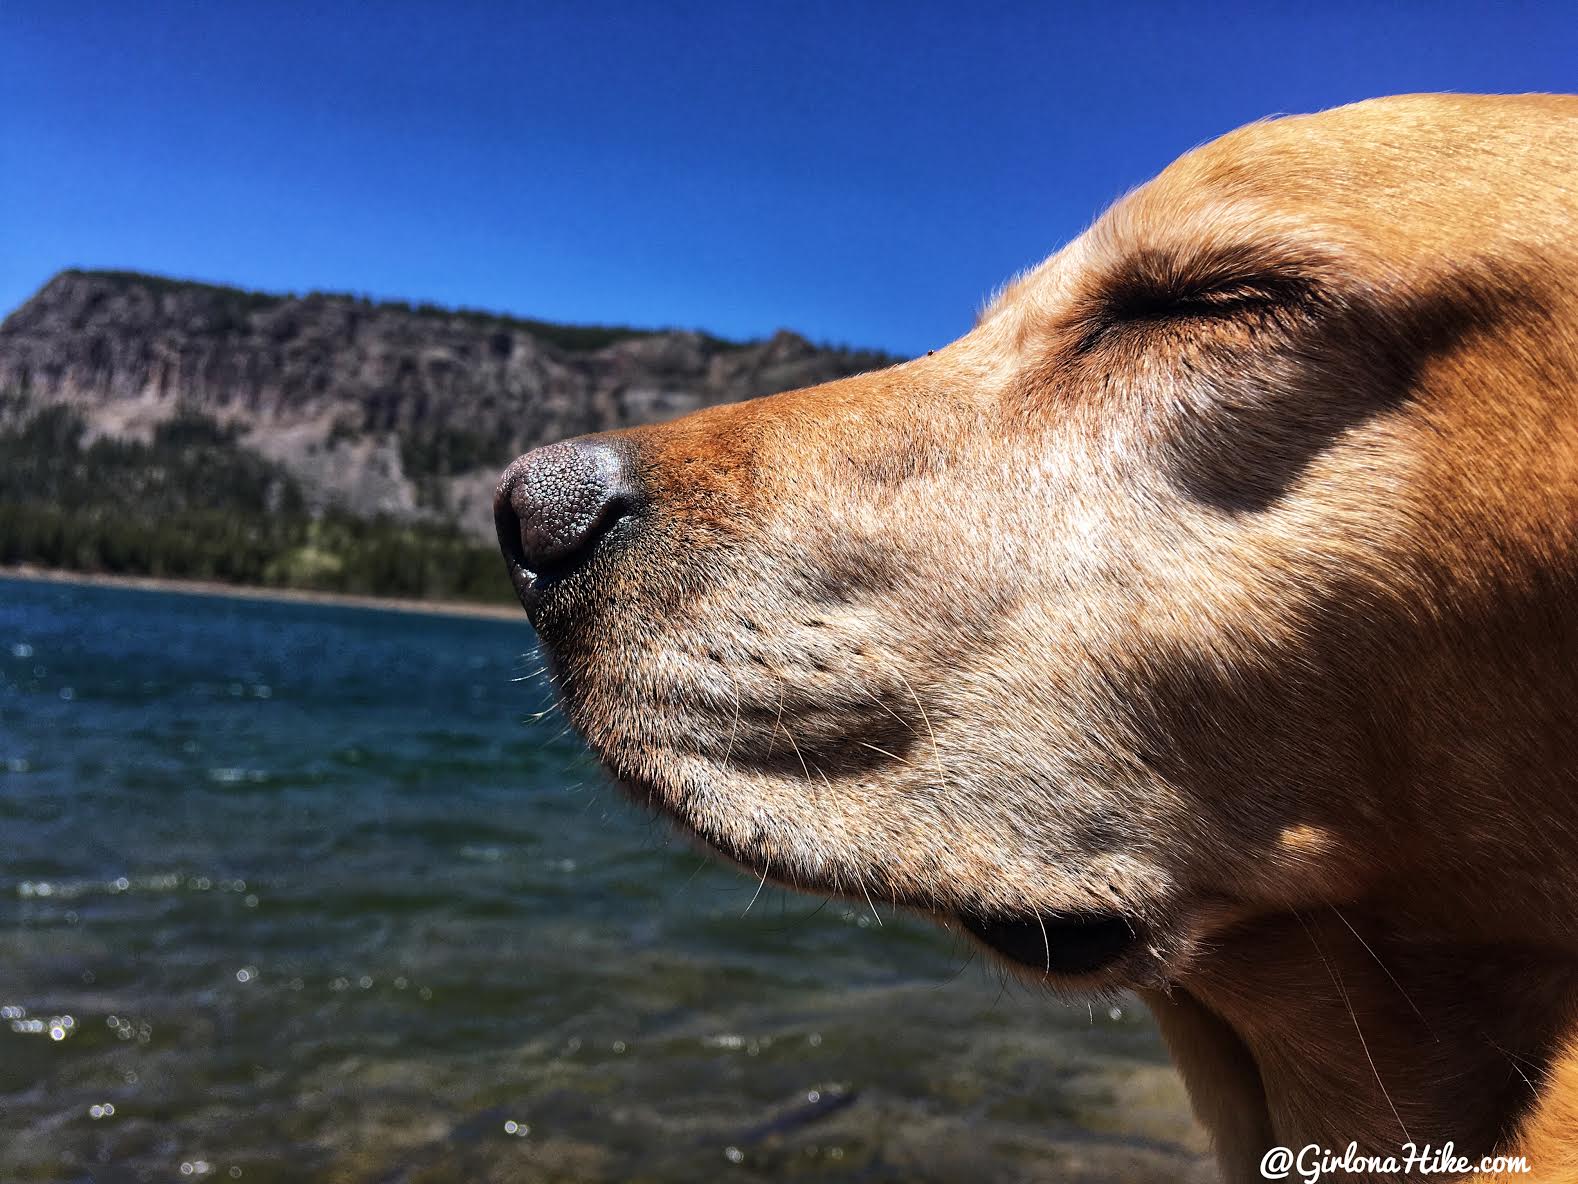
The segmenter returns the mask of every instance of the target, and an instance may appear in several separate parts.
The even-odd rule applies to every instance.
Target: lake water
[[[0,1180],[13,1181],[695,1181],[1170,1181],[1210,1177],[1180,1086],[1148,1021],[1133,1003],[1069,1006],[1005,980],[956,940],[912,919],[781,893],[711,863],[610,791],[552,711],[525,623],[0,580]]]

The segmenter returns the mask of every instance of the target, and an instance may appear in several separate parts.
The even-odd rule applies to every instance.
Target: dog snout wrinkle
[[[611,526],[634,507],[637,497],[627,458],[618,444],[579,438],[540,448],[519,457],[504,473],[495,496],[495,522],[501,547],[510,561],[538,578],[563,576],[589,558]]]

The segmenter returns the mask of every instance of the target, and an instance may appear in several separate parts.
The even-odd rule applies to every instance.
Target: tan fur
[[[1578,99],[1410,96],[1252,125],[1187,155],[1006,291],[958,343],[895,369],[628,432],[652,506],[635,541],[548,595],[535,613],[570,716],[628,789],[744,865],[809,890],[888,899],[930,915],[1113,913],[1142,937],[1115,966],[1051,983],[1072,990],[1139,989],[1153,1006],[1230,1180],[1253,1180],[1268,1144],[1394,1151],[1404,1142],[1454,1142],[1461,1155],[1522,1148],[1540,1180],[1578,1179],[1578,1050],[1578,949]]]
[[[1498,1171],[1475,1177],[1474,1184],[1512,1184],[1516,1181],[1568,1182],[1578,1180],[1578,1044],[1569,1044],[1550,1068],[1534,1112],[1525,1122],[1510,1150],[1527,1161],[1530,1171]]]

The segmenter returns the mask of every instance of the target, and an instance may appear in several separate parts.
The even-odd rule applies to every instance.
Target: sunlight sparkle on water
[[[9,1020],[10,1030],[14,1033],[26,1035],[47,1035],[54,1042],[60,1042],[75,1034],[77,1029],[74,1017],[69,1014],[51,1016],[47,1020],[40,1018],[28,1018],[26,1008],[15,1005],[8,1005],[0,1009],[0,1019]]]

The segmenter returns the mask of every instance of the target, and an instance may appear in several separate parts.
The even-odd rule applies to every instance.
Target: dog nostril
[[[494,501],[495,522],[500,545],[507,558],[536,577],[561,575],[589,557],[607,530],[634,505],[634,493],[622,447],[593,439],[578,439],[547,446],[523,455],[508,467],[497,488]]]

